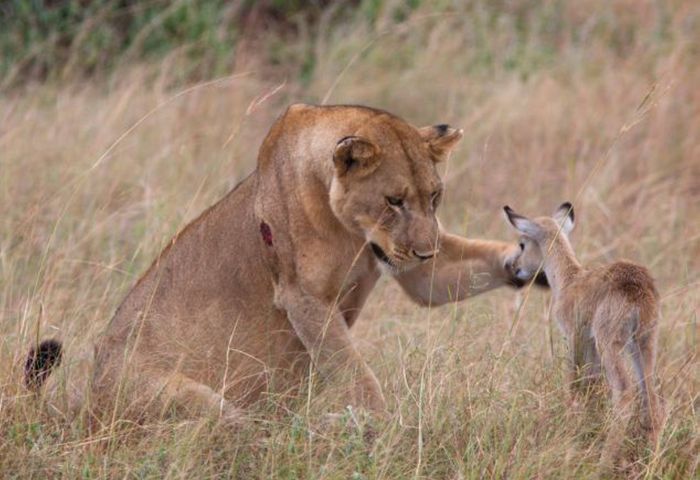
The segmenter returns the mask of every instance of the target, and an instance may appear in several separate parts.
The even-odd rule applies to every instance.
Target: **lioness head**
[[[347,229],[365,238],[371,250],[380,262],[395,271],[406,270],[435,256],[439,250],[437,211],[443,192],[443,186],[435,165],[445,158],[462,137],[462,131],[445,125],[437,125],[418,129],[390,115],[380,115],[351,135],[338,140],[333,157],[335,172],[331,185],[330,200],[332,211]]]

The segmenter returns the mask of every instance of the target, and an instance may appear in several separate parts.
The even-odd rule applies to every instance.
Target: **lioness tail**
[[[62,356],[62,346],[60,342],[54,339],[43,341],[30,349],[25,365],[25,385],[32,390],[38,390],[45,382],[54,367],[60,364]]]

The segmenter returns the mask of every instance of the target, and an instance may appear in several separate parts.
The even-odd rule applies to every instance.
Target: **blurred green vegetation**
[[[564,0],[440,0],[432,2],[417,0],[310,0],[6,0],[0,4],[0,85],[17,85],[30,80],[42,81],[99,75],[110,72],[120,65],[176,59],[180,81],[194,81],[227,74],[235,66],[243,39],[263,64],[283,67],[285,76],[292,75],[304,84],[312,78],[317,63],[315,46],[322,35],[331,38],[358,32],[368,40],[375,38],[394,26],[413,22],[419,28],[450,21],[468,39],[469,71],[510,70],[524,77],[553,63],[562,48],[583,46],[595,40],[624,58],[631,46],[643,43],[662,52],[674,33],[670,27],[670,6],[664,1],[652,2],[647,22],[611,4],[601,3],[593,16],[584,8],[575,9]],[[387,62],[403,61],[399,53]],[[694,19],[687,28],[698,28]],[[422,45],[409,45],[410,49],[420,49]]]
[[[187,57],[190,71],[188,76],[205,77],[222,73],[230,67],[235,58],[235,47],[243,31],[272,29],[293,34],[300,17],[305,21],[313,21],[330,2],[323,0],[306,2],[299,0],[172,0],[10,0],[0,3],[0,77],[11,81],[97,74],[108,71],[120,64],[163,57],[171,52],[179,51]]]

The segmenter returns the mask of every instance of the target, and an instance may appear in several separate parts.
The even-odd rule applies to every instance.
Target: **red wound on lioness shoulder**
[[[271,230],[268,224],[264,222],[261,222],[260,227],[260,232],[263,239],[266,245],[271,247],[273,245],[272,234]]]

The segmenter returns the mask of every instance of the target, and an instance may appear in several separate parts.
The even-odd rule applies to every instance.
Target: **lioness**
[[[520,251],[517,244],[461,238],[442,231],[435,215],[444,190],[436,166],[462,138],[462,131],[442,125],[417,128],[384,111],[358,106],[321,106],[293,105],[276,121],[260,148],[257,169],[221,200],[176,235],[126,297],[95,347],[93,374],[88,389],[93,411],[141,413],[154,405],[172,404],[237,420],[242,405],[248,404],[267,391],[281,391],[297,383],[311,361],[320,377],[347,388],[346,402],[372,412],[384,412],[385,402],[378,381],[354,346],[349,332],[382,271],[392,276],[412,299],[422,305],[442,305],[518,281],[509,270]],[[46,342],[33,349],[26,364],[27,383],[35,388],[46,378],[46,370],[62,357],[58,343]]]

